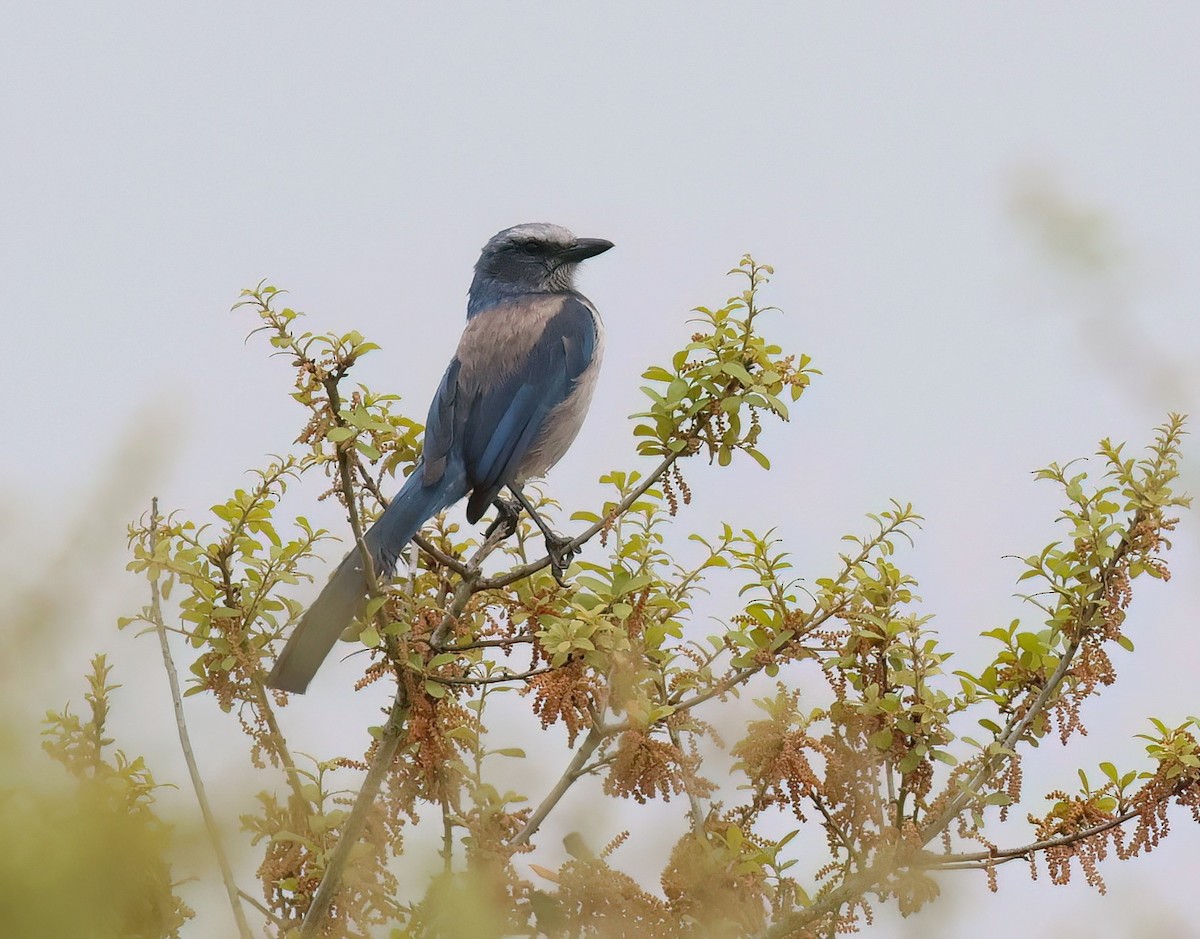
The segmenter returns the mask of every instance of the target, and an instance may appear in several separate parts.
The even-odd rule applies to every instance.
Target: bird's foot
[[[495,519],[486,530],[484,535],[485,541],[491,539],[498,531],[497,540],[504,540],[512,536],[517,530],[521,508],[519,504],[513,500],[498,497],[492,501],[497,513]]]
[[[564,576],[574,557],[580,553],[580,548],[574,545],[571,538],[547,532],[545,539],[546,548],[551,561],[551,571],[557,583],[563,587],[567,586]]]

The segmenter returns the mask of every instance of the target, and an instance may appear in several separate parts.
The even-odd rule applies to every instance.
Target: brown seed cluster
[[[667,802],[674,795],[684,792],[684,771],[682,754],[671,742],[655,739],[640,729],[631,729],[621,735],[603,788],[610,795],[634,798],[639,804],[660,796]]]
[[[823,798],[823,786],[810,761],[810,755],[829,757],[830,749],[825,743],[811,738],[805,730],[796,728],[791,721],[795,715],[794,707],[786,709],[767,719],[747,724],[746,735],[733,749],[731,754],[740,760],[739,766],[748,776],[757,794],[750,817],[775,804],[788,806],[800,822],[808,821],[803,808],[810,799]]]
[[[567,729],[569,746],[573,746],[580,731],[592,727],[591,711],[595,695],[592,675],[587,672],[581,661],[573,661],[556,670],[532,677],[521,691],[522,695],[532,693],[535,697],[531,708],[540,718],[543,729],[562,720]]]

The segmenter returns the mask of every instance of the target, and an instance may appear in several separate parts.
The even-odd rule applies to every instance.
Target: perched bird
[[[377,574],[390,577],[404,548],[428,519],[467,496],[467,518],[473,525],[492,504],[502,513],[497,523],[514,520],[517,510],[500,495],[506,487],[533,516],[545,534],[557,577],[570,560],[566,539],[557,538],[532,511],[519,488],[526,480],[542,476],[563,456],[579,432],[590,403],[602,355],[603,327],[595,307],[572,286],[577,263],[612,248],[608,240],[579,238],[556,224],[530,223],[500,231],[483,247],[469,292],[466,328],[429,409],[422,458],[396,497],[363,536]],[[367,588],[357,545],[347,555],[291,635],[268,677],[268,686],[302,694],[347,625],[363,611]]]

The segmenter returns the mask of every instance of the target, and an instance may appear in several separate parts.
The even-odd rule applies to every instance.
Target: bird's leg
[[[497,517],[486,530],[484,537],[485,541],[498,531],[502,532],[498,540],[504,540],[510,537],[516,532],[521,508],[520,503],[497,496],[492,503],[497,512]]]
[[[525,509],[544,535],[547,551],[551,561],[551,568],[553,575],[560,586],[566,586],[564,575],[575,555],[581,550],[573,544],[571,538],[559,534],[553,531],[528,500],[519,486],[510,484],[509,488],[518,503]]]

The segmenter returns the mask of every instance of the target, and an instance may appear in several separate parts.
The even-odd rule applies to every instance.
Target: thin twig
[[[484,541],[467,562],[465,575],[455,588],[452,601],[441,621],[429,637],[429,644],[435,650],[440,652],[445,648],[461,615],[472,597],[483,589],[480,576],[480,570],[482,563],[499,545],[505,538],[503,531],[496,530]]]
[[[443,792],[440,799],[443,825],[443,844],[442,851],[444,864],[443,868],[445,873],[449,874],[452,870],[453,846],[453,823],[446,794]]]
[[[682,781],[689,803],[692,820],[692,832],[697,841],[702,842],[706,841],[705,824],[706,814],[700,795],[696,792],[694,776],[684,765],[684,754],[681,737],[676,727],[668,720],[664,720],[671,744],[679,754]],[[664,702],[668,696],[665,683],[660,674],[658,684],[659,694]]]
[[[157,574],[151,577],[151,616],[159,637],[162,656],[170,687],[179,739],[208,836],[216,855],[222,878],[241,939],[251,939],[252,935],[240,899],[240,892],[236,884],[231,866],[223,846],[219,830],[208,799],[191,744],[184,713],[178,677],[167,637],[167,632],[161,606],[161,596]],[[152,541],[152,552],[156,547],[159,518],[157,496],[152,501],[150,530]]]
[[[1069,846],[1103,833],[1140,816],[1143,810],[1133,808],[1091,828],[1018,847],[980,852],[949,854],[926,854],[920,862],[920,866],[937,869],[952,869],[952,865],[979,865],[985,867],[991,864],[1005,863],[1017,859],[1028,859],[1029,855],[1052,848]]]
[[[525,680],[557,670],[556,666],[543,666],[519,673],[505,672],[483,676],[442,676],[427,674],[421,676],[427,680],[446,685],[465,686],[475,686]]]
[[[810,799],[822,814],[829,828],[838,838],[846,849],[849,857],[861,867],[862,858],[843,828],[838,824],[823,802],[817,795],[813,794]]]
[[[512,645],[524,643],[533,643],[537,642],[537,637],[526,635],[491,639],[478,640],[468,643],[441,646],[439,651],[446,652],[460,652],[493,647],[507,648]]]
[[[447,554],[439,549],[418,532],[411,540],[423,551],[432,557],[437,563],[454,571],[461,577],[466,575],[467,567],[465,563]],[[355,463],[364,486],[386,510],[391,501],[384,495],[361,462],[356,459]]]
[[[282,927],[287,925],[287,921],[270,910],[251,895],[240,889],[238,889],[238,896],[252,906],[259,912],[269,921],[277,926]]]

